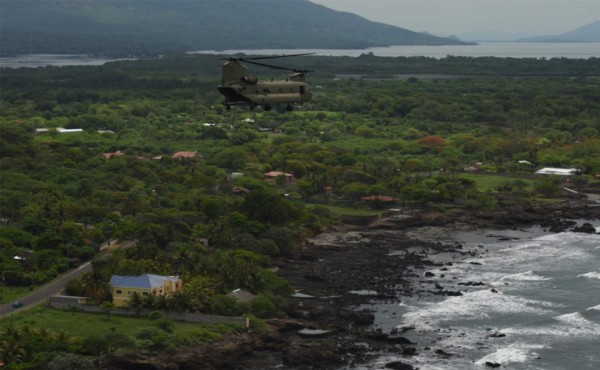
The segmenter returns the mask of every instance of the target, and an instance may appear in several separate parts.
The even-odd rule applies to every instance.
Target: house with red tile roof
[[[191,158],[202,158],[202,155],[200,154],[196,151],[180,151],[173,154],[172,158],[176,159]]]
[[[265,174],[266,180],[269,181],[275,181],[276,179],[277,178],[281,176],[285,177],[285,184],[289,185],[297,183],[296,182],[296,178],[294,174],[282,172],[280,171],[271,171],[266,173]]]
[[[118,151],[111,153],[103,153],[102,155],[105,159],[109,159],[114,157],[118,157],[126,154],[119,150]]]

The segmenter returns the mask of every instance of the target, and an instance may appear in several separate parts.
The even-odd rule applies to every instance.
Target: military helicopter
[[[294,104],[302,104],[310,100],[312,95],[305,78],[306,74],[312,71],[283,67],[259,62],[255,60],[271,59],[307,55],[314,53],[297,54],[274,56],[228,58],[222,67],[222,80],[218,88],[219,92],[225,97],[225,106],[227,110],[236,105],[248,105],[251,111],[261,105],[265,111],[270,111],[274,105],[285,106],[288,111],[293,110]],[[275,69],[293,71],[291,75],[284,80],[261,81],[256,76],[249,73],[247,67],[242,62]]]

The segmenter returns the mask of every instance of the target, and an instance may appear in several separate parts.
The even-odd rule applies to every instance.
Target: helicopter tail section
[[[249,75],[247,67],[246,67],[240,63],[236,62],[226,62],[222,67],[222,82],[221,80],[222,85],[226,85],[234,83],[238,83],[245,79],[249,79],[254,76]]]

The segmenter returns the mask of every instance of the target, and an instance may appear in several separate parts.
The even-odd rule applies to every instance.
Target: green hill
[[[5,55],[24,53],[64,53],[151,54],[209,49],[310,48],[359,48],[394,45],[424,45],[463,44],[458,40],[438,37],[380,23],[372,22],[353,14],[335,11],[306,0],[238,0],[224,1],[202,0],[189,1],[171,0],[123,0],[119,1],[81,0],[2,0],[0,18],[2,44],[1,53]]]

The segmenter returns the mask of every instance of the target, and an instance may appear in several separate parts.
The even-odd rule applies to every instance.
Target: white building
[[[546,167],[534,172],[537,174],[551,175],[568,176],[575,175],[579,173],[579,170],[575,168],[558,168]]]

